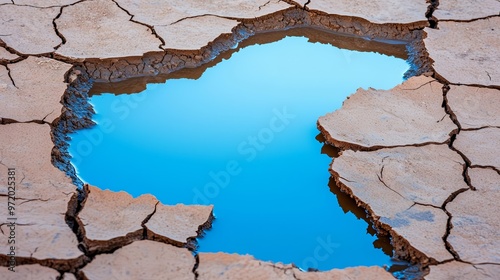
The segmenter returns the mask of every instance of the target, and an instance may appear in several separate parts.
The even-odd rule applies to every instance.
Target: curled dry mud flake
[[[421,147],[405,147],[379,150],[372,152],[364,152],[344,151],[339,158],[334,159],[331,168],[331,173],[343,191],[347,193],[366,209],[375,221],[375,225],[391,234],[397,255],[409,259],[413,262],[432,263],[444,261],[452,258],[451,254],[447,251],[442,239],[446,232],[447,216],[441,207],[451,194],[459,190],[468,188],[461,175],[465,164],[459,155],[450,150],[446,145],[430,145]]]
[[[411,78],[402,84],[390,90],[360,89],[344,101],[342,108],[334,112],[319,118],[318,127],[325,136],[327,141],[341,148],[368,150],[396,146],[420,145],[432,143],[444,143],[450,141],[450,136],[457,128],[446,114],[441,105],[443,101],[442,90],[442,85],[431,78],[421,76]]]
[[[21,122],[38,121],[52,123],[56,118],[60,116],[62,108],[61,99],[61,95],[65,90],[67,85],[64,81],[64,75],[73,65],[42,57],[31,57],[13,64],[9,64],[10,76],[13,80],[16,86],[0,86],[0,118],[9,119]],[[1,83],[4,84],[6,77],[0,69]],[[23,107],[23,110],[18,109]]]
[[[468,170],[472,185],[478,190],[462,194],[446,206],[452,217],[452,227],[448,240],[451,245],[463,261],[474,263],[493,263],[500,264],[500,257],[498,254],[498,248],[500,248],[500,240],[498,232],[500,231],[500,219],[497,214],[500,210],[498,203],[500,199],[500,175],[492,169],[474,168]]]
[[[195,259],[190,251],[184,248],[180,248],[170,245],[147,240],[143,240],[134,242],[117,250],[110,254],[97,255],[93,261],[81,270],[80,276],[86,279],[148,279],[152,280],[173,279],[194,279],[192,271],[195,264]]]

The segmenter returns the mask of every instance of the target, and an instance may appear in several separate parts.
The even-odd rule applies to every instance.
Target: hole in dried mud
[[[70,152],[81,180],[105,189],[125,190],[135,196],[150,192],[165,204],[214,204],[216,219],[211,230],[199,242],[199,251],[250,254],[261,260],[294,263],[299,267],[323,270],[361,265],[396,265],[390,257],[392,249],[388,241],[377,237],[360,209],[346,215],[349,203],[329,182],[328,167],[334,154],[317,136],[316,121],[319,116],[339,108],[343,100],[359,87],[390,88],[402,82],[404,73],[409,67],[405,60],[404,45],[388,45],[304,29],[256,36],[241,44],[239,48],[222,55],[232,59],[212,62],[213,67],[180,71],[168,77],[129,80],[118,84],[102,84],[94,86],[94,95],[90,100],[96,112],[94,119],[99,125],[71,135]],[[131,95],[116,95],[107,93],[131,93],[140,91],[145,87],[144,91]],[[400,57],[384,55],[367,50],[376,50]],[[359,50],[355,51],[340,49],[334,46]],[[307,35],[308,39],[295,35]]]

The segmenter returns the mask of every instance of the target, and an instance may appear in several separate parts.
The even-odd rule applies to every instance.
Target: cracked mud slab
[[[94,260],[83,268],[81,272],[84,279],[107,279],[111,280],[142,279],[157,280],[170,279],[194,279],[195,275],[192,272],[195,263],[195,259],[190,251],[184,248],[180,248],[170,245],[147,240],[133,242],[132,244],[123,247],[110,254],[104,254],[96,256]]]
[[[157,1],[149,1],[146,3],[138,3],[134,0],[116,0],[116,2],[134,16],[134,20],[154,26],[163,26],[175,24],[185,19],[208,15],[214,15],[219,17],[232,18],[249,19],[262,16],[292,7],[291,5],[287,4],[283,1],[273,0],[257,0],[253,1],[239,0],[226,1],[222,0],[203,1],[189,0]],[[166,42],[169,38],[164,38]]]
[[[500,1],[496,0],[469,0],[465,1],[461,0],[447,0],[443,1],[439,1],[438,9],[434,11],[433,16],[440,20],[468,21],[470,20],[477,19],[500,14]]]
[[[369,150],[383,147],[413,145],[419,145],[427,143],[444,143],[449,141],[451,133],[457,128],[446,114],[441,105],[443,101],[442,90],[442,85],[431,78],[420,76],[411,78],[402,84],[390,90],[360,89],[344,101],[341,109],[319,118],[318,126],[329,142],[341,148]]]
[[[405,240],[418,251],[410,253],[410,257],[425,262],[427,258],[438,262],[451,259],[452,255],[448,252],[442,239],[446,231],[447,217],[444,211],[440,208],[453,193],[459,190],[468,188],[461,175],[465,164],[459,155],[451,150],[445,145],[429,145],[421,147],[405,147],[379,150],[372,152],[364,152],[344,151],[339,158],[334,159],[331,168],[331,172],[336,181],[340,183],[341,189],[357,200],[366,209],[376,222],[380,222],[383,228],[394,233],[396,237],[393,241],[397,251],[399,239]]]
[[[164,48],[168,49],[189,50],[196,50],[202,48],[222,34],[231,34],[232,29],[238,25],[238,21],[207,15],[208,16],[197,17],[184,20],[172,25],[160,26],[155,26],[156,31],[165,41]]]
[[[57,280],[60,275],[60,273],[56,270],[36,264],[31,265],[24,265],[16,267],[15,272],[9,271],[7,267],[0,267],[0,272],[3,280],[17,280],[21,279],[26,280]]]
[[[79,262],[78,258],[84,254],[77,248],[78,242],[76,237],[66,223],[65,216],[69,202],[76,189],[69,178],[51,164],[51,152],[53,144],[50,138],[50,129],[49,125],[31,124],[10,124],[8,125],[0,125],[0,141],[3,145],[0,155],[1,157],[0,172],[7,175],[7,168],[16,168],[17,179],[16,184],[16,213],[17,217],[16,240],[20,244],[16,256],[23,258],[34,258],[46,264],[50,263],[57,267],[67,267]],[[1,228],[4,232],[0,235],[0,242],[7,244],[8,233],[4,224]],[[7,196],[1,196],[2,204],[7,205]],[[1,211],[3,220],[7,222],[6,211]],[[6,195],[8,189],[0,188],[1,194]],[[1,260],[5,260],[6,256],[0,255]]]
[[[5,61],[9,61],[14,60],[18,58],[20,57],[7,51],[5,48],[1,47],[0,48],[0,62]]]
[[[500,116],[499,112],[500,104],[500,90],[484,88],[464,86],[454,86],[452,85],[446,96],[450,109],[457,119],[460,124],[462,129],[474,129],[486,127],[500,127]]]
[[[135,199],[129,194],[125,192],[112,192],[108,190],[103,191],[95,187],[90,186],[86,186],[87,197],[82,210],[78,215],[84,230],[84,239],[90,251],[105,251],[122,246],[135,240],[143,239],[143,230],[142,223],[148,216],[154,212],[155,206],[158,201],[151,195],[143,195]]]
[[[472,184],[477,190],[468,192],[461,194],[453,201],[448,204],[447,209],[452,215],[452,223],[453,227],[448,238],[449,242],[462,260],[473,263],[495,263],[500,264],[500,256],[497,249],[500,248],[500,219],[497,213],[500,213],[500,206],[498,203],[500,200],[500,175],[493,169],[471,168],[468,173]]]
[[[316,10],[325,12],[329,14],[334,14],[362,18],[374,23],[380,24],[389,23],[402,23],[425,22],[427,21],[425,15],[428,5],[425,1],[406,1],[402,6],[400,1],[393,0],[357,1],[353,1],[343,0],[339,1],[319,0],[313,0],[306,6],[312,10]]]
[[[484,280],[491,279],[491,280],[498,279],[498,275],[500,275],[500,265],[483,264],[485,265],[473,265],[454,261],[451,262],[430,267],[430,273],[424,279],[431,280],[463,280],[480,279]]]
[[[434,62],[433,67],[438,75],[449,82],[454,84],[477,85],[500,87],[500,72],[498,66],[500,62],[500,53],[498,49],[500,42],[500,17],[495,17],[466,23],[450,22],[439,22],[439,29],[434,29],[426,28],[427,38],[423,40],[430,57]]]
[[[3,70],[0,70],[0,118],[5,119],[14,120],[19,122],[42,121],[52,123],[55,119],[61,115],[62,104],[60,102],[62,94],[68,86],[64,81],[64,75],[73,65],[42,57],[30,57],[25,60],[13,64],[9,64],[10,74],[15,85],[10,81],[5,80],[9,77],[5,77]]]
[[[274,0],[270,1],[266,0],[250,1],[239,0],[235,1],[202,1],[204,2],[189,0],[163,1],[143,3],[138,3],[132,0],[117,0],[116,2],[124,9],[133,15],[133,20],[153,27],[158,35],[165,42],[164,48],[168,49],[191,50],[199,49],[223,34],[230,34],[232,29],[237,26],[239,22],[234,19],[243,19],[259,17],[292,7],[282,1]]]
[[[307,280],[332,279],[336,280],[351,279],[366,280],[370,279],[393,280],[394,278],[391,274],[380,267],[364,267],[348,268],[341,270],[336,269],[323,272],[303,272],[291,265],[286,265],[279,263],[275,264],[261,261],[255,259],[249,255],[243,255],[220,253],[199,253],[199,265],[196,271],[199,280],[211,280],[220,279],[224,280],[243,279],[293,279]]]
[[[26,124],[18,124],[0,125],[0,141],[3,145],[0,154],[1,158],[0,167],[3,171],[10,167],[16,168],[19,190],[16,190],[16,194],[20,197],[32,199],[49,199],[65,197],[75,192],[76,188],[71,182],[71,179],[58,169],[51,164],[51,152],[54,144],[51,140],[51,130],[48,124],[39,124],[30,123]],[[0,193],[5,194],[7,190],[2,188]]]
[[[93,58],[107,58],[120,57],[141,56],[146,52],[160,51],[161,42],[152,32],[150,28],[130,21],[130,16],[113,2],[106,0],[95,0],[91,1],[85,1],[65,8],[62,14],[55,22],[59,31],[67,41],[57,50],[57,54],[74,59]]]
[[[191,239],[197,237],[199,228],[211,220],[213,206],[188,206],[182,205],[170,206],[162,205],[153,195],[142,195],[136,199],[126,192],[114,192],[107,190],[103,190],[90,186],[84,186],[88,194],[82,210],[77,216],[84,230],[83,237],[90,251],[95,252],[100,252],[112,250],[137,240],[143,239],[145,234],[143,224],[145,222],[148,238],[162,241],[180,246],[184,246]]]
[[[54,29],[52,21],[59,13],[60,8],[48,8],[42,9],[34,7],[11,5],[0,5],[0,39],[8,46],[23,54],[40,54],[53,52],[55,47],[62,43],[61,39],[57,35]]]
[[[14,1],[16,5],[26,5],[40,7],[44,8],[49,7],[53,7],[71,5],[81,0],[16,0]]]
[[[494,128],[484,128],[479,130],[469,131],[462,131],[458,134],[453,146],[467,158],[472,166],[491,166],[500,171],[500,156],[492,151],[498,151],[500,140],[500,128],[492,127]]]
[[[211,225],[213,206],[189,205],[178,204],[173,206],[168,205],[158,204],[154,213],[144,226],[148,229],[147,237],[156,240],[163,240],[169,243],[181,246],[185,245],[189,241],[197,237],[202,229]]]

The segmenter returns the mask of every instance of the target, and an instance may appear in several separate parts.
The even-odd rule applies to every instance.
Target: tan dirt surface
[[[195,278],[192,271],[195,264],[195,260],[190,251],[184,248],[180,248],[170,245],[152,241],[145,240],[132,243],[117,250],[111,254],[105,254],[99,255],[89,264],[82,269],[82,273],[89,279],[97,279],[120,280],[146,279],[151,280],[178,279],[180,280],[187,279],[191,280]]]
[[[57,35],[54,29],[52,22],[59,12],[60,8],[52,8],[42,9],[34,7],[10,5],[3,5],[0,9],[0,39],[8,46],[23,54],[36,54],[49,53],[53,52],[56,46],[60,45],[62,41]]]
[[[428,5],[425,1],[409,1],[404,4],[406,5],[400,5],[400,1],[391,0],[387,1],[381,0],[377,0],[366,2],[362,2],[342,0],[338,1],[318,0],[313,0],[306,6],[312,10],[317,10],[332,14],[362,18],[374,23],[382,24],[385,23],[409,23],[413,22],[426,21],[425,15]]]
[[[495,17],[466,23],[450,22],[439,22],[439,29],[434,29],[426,28],[427,38],[423,40],[430,57],[434,62],[433,67],[438,75],[449,82],[455,84],[493,86],[500,87],[500,72],[498,66],[500,59],[500,53],[497,48],[500,44],[500,17]]]
[[[349,268],[341,270],[336,269],[323,272],[303,272],[291,265],[286,265],[279,263],[275,264],[260,261],[255,259],[249,255],[243,255],[220,253],[199,253],[200,265],[197,270],[199,275],[198,279],[203,280],[228,279],[226,280],[261,279],[288,279],[293,280],[297,279],[308,280],[324,279],[339,280],[355,279],[362,280],[375,279],[390,280],[395,278],[381,267],[363,267]]]
[[[412,40],[409,57],[426,75],[414,77],[390,90],[357,90],[338,111],[320,118],[318,124],[328,142],[348,150],[333,161],[331,172],[340,187],[369,213],[374,225],[382,232],[391,234],[396,256],[431,268],[427,279],[496,279],[499,274],[499,221],[497,217],[499,196],[499,92],[500,31],[499,0],[443,1],[432,15],[438,19],[437,28],[426,28],[423,35],[418,30],[434,22],[427,19],[428,1],[310,1],[248,0],[185,1],[86,0],[78,3],[74,0],[0,0],[0,174],[6,174],[8,168],[15,167],[18,199],[16,237],[19,242],[16,279],[76,279],[72,273],[92,279],[194,279],[196,271],[201,279],[219,279],[220,275],[234,279],[256,279],[260,276],[275,279],[393,279],[391,275],[380,267],[360,267],[305,274],[291,265],[266,263],[247,256],[201,253],[198,263],[188,248],[194,248],[193,237],[210,225],[212,206],[168,206],[147,195],[134,199],[129,194],[104,191],[91,187],[89,197],[78,193],[71,179],[53,165],[61,166],[61,140],[51,134],[62,108],[66,119],[79,97],[73,86],[86,87],[81,71],[100,81],[116,80],[165,73],[201,65],[255,32],[279,30],[300,26],[309,26],[382,40]],[[69,76],[73,83],[66,93],[65,75],[71,65],[83,66]],[[0,204],[6,205],[8,190],[2,181],[0,185]],[[3,223],[0,243],[7,244],[8,227]],[[446,146],[456,132],[457,137],[451,150]],[[3,278],[11,276],[5,267],[0,267]],[[5,266],[8,256],[0,251],[0,259]],[[64,93],[68,107],[63,109],[60,101]],[[466,165],[459,153],[472,162],[472,168]],[[0,219],[7,220],[7,212],[0,212]],[[450,119],[460,122],[462,131]],[[458,263],[454,258],[475,264]],[[306,8],[294,8],[296,3]],[[450,89],[443,98],[449,83]]]
[[[135,199],[129,194],[125,192],[114,192],[107,190],[101,190],[95,187],[87,186],[88,195],[83,208],[78,216],[85,230],[85,239],[91,250],[102,250],[101,248],[113,247],[115,242],[130,242],[134,240],[142,239],[143,231],[142,223],[149,215],[153,213],[158,200],[151,195],[143,195]],[[118,239],[118,241],[111,241],[114,239]]]
[[[176,243],[180,245],[187,243],[188,240],[198,236],[198,231],[201,226],[211,221],[212,217],[213,206],[189,205],[188,206],[180,204],[174,206],[158,204],[155,212],[151,218],[145,225],[146,227],[155,238],[159,239],[166,238],[170,242]]]
[[[402,84],[390,90],[360,89],[343,102],[342,108],[319,118],[318,125],[330,143],[342,148],[369,149],[394,146],[417,145],[428,143],[444,143],[450,139],[450,134],[457,128],[446,114],[441,105],[443,100],[441,84],[431,78],[421,76],[411,78]]]
[[[20,56],[18,56],[7,51],[5,48],[1,47],[0,48],[0,63],[2,60],[6,60],[8,61],[13,60],[18,58]]]
[[[50,156],[53,144],[50,138],[50,129],[49,125],[31,124],[10,124],[8,125],[0,125],[0,141],[3,145],[0,151],[1,160],[0,169],[1,174],[8,174],[8,168],[15,168],[16,174],[16,206],[14,218],[17,216],[16,241],[19,245],[16,253],[18,257],[31,258],[40,260],[55,259],[55,262],[63,262],[67,260],[74,260],[84,254],[77,248],[78,242],[76,236],[67,225],[65,217],[69,201],[74,193],[76,188],[62,172],[52,165]],[[3,205],[7,205],[7,185],[2,184],[0,200]],[[1,227],[4,232],[0,237],[1,244],[7,244],[8,234],[10,232],[5,224]],[[8,215],[7,211],[1,211],[1,216],[3,221],[12,216]],[[0,255],[1,260],[6,258]]]
[[[21,280],[19,279],[28,280],[57,280],[60,275],[58,271],[47,267],[42,266],[38,264],[34,264],[32,265],[26,265],[20,266],[15,268],[15,272],[9,271],[7,267],[0,267],[0,272],[3,280]]]
[[[500,265],[473,265],[455,261],[447,263],[430,267],[430,274],[425,277],[426,280],[469,280],[476,279],[487,280],[489,279],[494,280],[498,279],[498,275],[500,275]]]
[[[468,188],[461,176],[464,164],[460,156],[445,145],[429,145],[421,147],[411,147],[384,149],[372,152],[362,152],[344,151],[341,156],[333,161],[331,168],[332,175],[341,185],[341,189],[365,204],[372,217],[383,224],[388,225],[400,236],[427,257],[438,261],[442,261],[453,258],[446,249],[442,239],[446,231],[447,215],[440,208],[453,193],[459,190]],[[425,227],[425,232],[419,231]]]
[[[66,38],[67,42],[58,49],[57,53],[63,56],[76,59],[89,58],[104,58],[138,56],[142,56],[145,52],[162,51],[159,47],[161,42],[152,32],[148,27],[143,25],[132,22],[129,15],[117,6],[114,2],[106,0],[94,0],[92,1],[86,1],[64,8],[64,13],[55,21],[58,27],[59,32]]]

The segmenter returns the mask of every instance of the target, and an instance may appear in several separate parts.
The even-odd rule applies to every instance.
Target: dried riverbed
[[[369,4],[349,1],[216,1],[202,4],[185,0],[174,7],[166,3],[154,5],[146,0],[139,6],[128,0],[56,0],[46,1],[2,0],[0,4],[0,78],[1,200],[7,205],[6,175],[9,168],[16,168],[17,225],[15,259],[11,258],[6,246],[0,253],[2,275],[10,279],[26,278],[36,274],[39,279],[163,278],[188,279],[217,279],[222,273],[225,278],[311,279],[338,277],[392,279],[391,275],[378,267],[362,267],[306,274],[289,265],[262,263],[245,256],[202,253],[194,258],[186,247],[211,221],[212,208],[207,206],[163,206],[151,195],[135,199],[126,193],[105,191],[92,187],[76,190],[78,183],[66,152],[65,133],[91,125],[91,110],[86,101],[87,92],[94,81],[115,81],[150,75],[166,74],[207,63],[243,39],[260,32],[307,26],[382,40],[406,40],[411,42],[409,60],[415,66],[408,81],[391,90],[368,92],[376,98],[366,98],[367,91],[360,90],[340,109],[319,119],[318,124],[328,142],[345,150],[331,165],[331,174],[345,192],[366,210],[379,231],[390,234],[397,255],[422,266],[427,279],[454,279],[495,278],[500,272],[498,227],[500,222],[492,213],[498,212],[500,166],[497,146],[500,126],[499,17],[500,3],[494,0],[466,2],[450,1],[430,4],[420,1],[402,4],[397,1],[373,1]],[[1,244],[8,244],[9,236],[5,222],[2,226]],[[8,271],[11,260],[15,260],[15,274]],[[2,220],[7,221],[7,212],[2,211]],[[159,258],[166,265],[156,265]]]

